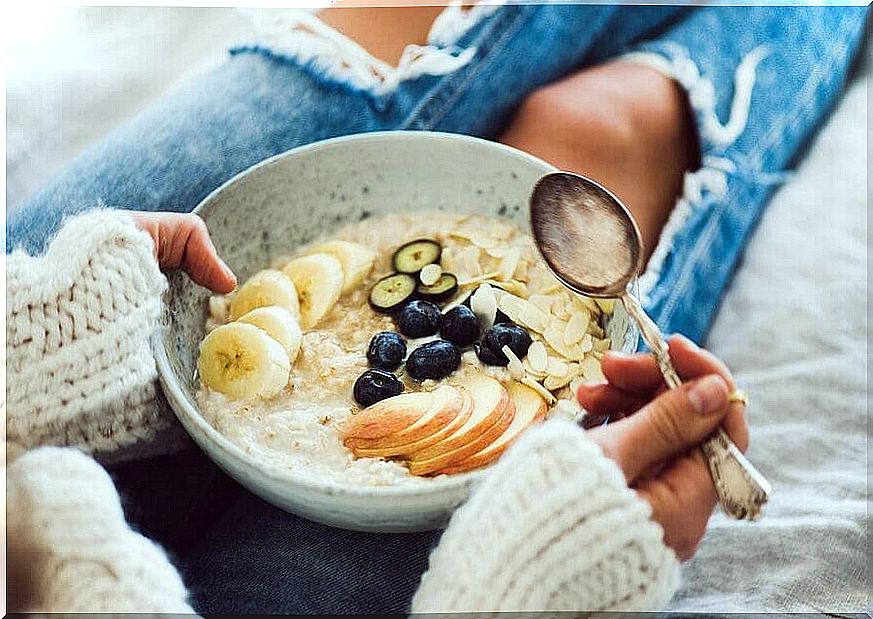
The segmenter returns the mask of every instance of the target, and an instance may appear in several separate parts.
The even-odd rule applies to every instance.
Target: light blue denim
[[[261,44],[237,48],[225,64],[174,91],[170,96],[83,154],[33,198],[13,210],[7,222],[7,252],[20,245],[33,254],[42,251],[64,217],[99,204],[126,209],[188,211],[220,183],[262,159],[309,142],[349,133],[397,129],[449,131],[494,138],[527,94],[578,69],[629,53],[671,74],[687,89],[699,136],[703,168],[688,176],[685,193],[665,230],[651,269],[641,282],[646,307],[665,332],[681,332],[698,341],[705,336],[746,243],[770,196],[799,157],[842,89],[863,36],[867,14],[865,8],[709,7],[530,5],[502,6],[455,41],[456,53],[475,47],[474,59],[450,74],[418,77],[380,94],[360,89]],[[166,545],[181,568],[200,612],[381,613],[405,611],[436,534],[392,536],[339,531],[279,512],[236,486],[208,463],[200,463],[198,473],[173,459],[115,469],[130,515],[142,530]],[[197,492],[183,490],[174,473],[153,487],[154,472],[162,467],[198,475]]]

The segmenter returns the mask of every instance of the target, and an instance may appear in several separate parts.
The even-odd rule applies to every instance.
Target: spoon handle
[[[760,515],[763,506],[768,500],[772,488],[769,483],[746,458],[725,432],[721,427],[701,445],[701,449],[708,465],[719,496],[719,501],[724,511],[730,516],[736,519],[756,520]],[[668,387],[673,389],[678,387],[683,383],[674,368],[669,355],[669,346],[657,326],[646,313],[639,301],[631,293],[627,292],[620,298],[630,317],[638,324],[642,337],[654,354],[660,370]]]

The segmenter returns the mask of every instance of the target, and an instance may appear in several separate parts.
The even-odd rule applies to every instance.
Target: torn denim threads
[[[686,90],[696,123],[702,156],[701,168],[686,174],[683,192],[664,230],[639,286],[647,309],[665,332],[681,332],[699,341],[706,335],[747,240],[774,191],[784,180],[842,89],[863,34],[866,9],[859,7],[713,7],[697,10],[657,39],[636,45],[626,59],[645,63],[673,78]]]

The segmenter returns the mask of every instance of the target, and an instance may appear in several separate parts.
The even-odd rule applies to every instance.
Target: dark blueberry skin
[[[399,330],[404,335],[410,338],[417,338],[435,334],[440,326],[441,312],[437,305],[428,301],[420,300],[414,300],[405,304],[398,313],[396,319]]]
[[[399,367],[406,355],[407,349],[405,339],[399,334],[392,331],[383,331],[374,335],[369,344],[367,355],[367,359],[372,367],[387,370],[394,370]]]
[[[501,349],[506,344],[519,359],[524,357],[533,341],[525,329],[513,323],[497,323],[487,330],[481,342],[481,349],[487,349],[487,353],[481,350],[477,353],[481,361],[490,365],[508,365],[508,360]],[[499,364],[489,363],[483,357],[483,353],[488,357],[500,358],[503,362]]]
[[[486,346],[480,343],[476,343],[474,347],[477,356],[484,364],[492,366],[504,366],[508,365],[508,359],[502,352],[496,353]]]
[[[452,373],[461,365],[461,351],[454,343],[444,340],[436,340],[422,345],[411,352],[405,366],[407,374],[416,380],[432,379],[436,380],[444,378]]]
[[[361,406],[366,407],[384,399],[398,395],[404,391],[404,385],[400,380],[389,372],[377,369],[371,369],[363,373],[355,382],[353,392],[354,398]]]
[[[442,338],[452,342],[461,347],[466,347],[471,345],[478,340],[480,333],[480,327],[478,319],[471,309],[463,305],[458,305],[442,315],[440,326],[440,334]]]

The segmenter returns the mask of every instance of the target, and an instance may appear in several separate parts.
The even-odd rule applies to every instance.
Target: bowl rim
[[[422,485],[408,485],[404,484],[381,486],[354,485],[325,480],[311,479],[292,470],[273,468],[246,454],[244,450],[212,426],[189,400],[171,366],[167,352],[168,331],[164,320],[152,337],[152,346],[160,382],[174,413],[190,436],[185,421],[192,424],[228,456],[276,483],[352,498],[387,497],[403,497],[407,498],[431,496],[457,489],[479,481],[487,475],[494,464],[473,471],[436,478]],[[258,162],[231,177],[201,200],[191,212],[198,214],[209,208],[210,203],[230,186],[245,177],[280,160],[330,149],[352,142],[451,141],[472,144],[497,151],[540,168],[543,174],[557,170],[556,167],[533,155],[501,143],[463,134],[431,131],[397,130],[350,134],[322,140],[292,148]],[[212,454],[192,435],[191,440],[212,459]]]

